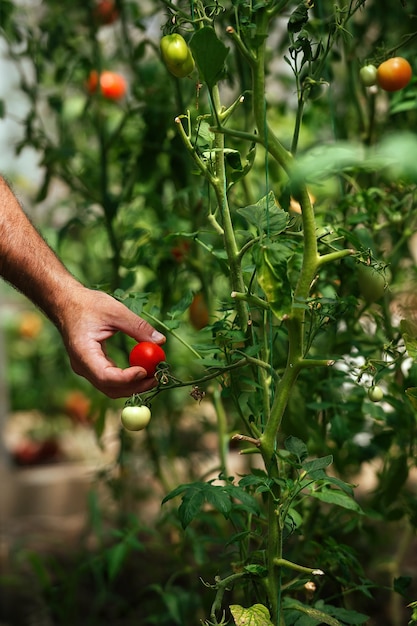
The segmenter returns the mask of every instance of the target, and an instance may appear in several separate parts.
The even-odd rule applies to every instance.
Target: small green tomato
[[[378,386],[374,385],[368,389],[368,395],[369,399],[373,402],[378,402],[382,400],[384,396],[383,390]]]
[[[377,69],[374,65],[371,64],[364,66],[360,69],[359,74],[360,79],[363,85],[369,87],[375,85],[377,82]]]
[[[140,406],[125,406],[122,411],[121,416],[121,422],[123,426],[126,430],[132,431],[136,431],[143,430],[148,424],[151,418],[151,412],[149,408],[145,404]]]

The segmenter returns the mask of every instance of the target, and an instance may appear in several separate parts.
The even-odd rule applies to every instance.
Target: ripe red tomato
[[[107,25],[111,24],[117,20],[119,16],[119,13],[117,9],[113,0],[99,0],[94,9],[94,17],[98,24]]]
[[[379,86],[386,91],[393,92],[402,89],[410,82],[412,75],[412,69],[410,63],[405,59],[401,57],[395,57],[387,60],[380,65],[377,70],[377,81]]]
[[[134,346],[130,353],[129,362],[131,366],[140,366],[146,370],[148,377],[152,377],[155,373],[158,364],[166,360],[166,356],[164,350],[157,344],[150,342],[142,342]]]
[[[127,85],[124,77],[119,74],[115,72],[107,71],[103,71],[100,76],[100,90],[103,96],[108,99],[114,100],[118,100],[122,98],[126,95],[127,89]]]
[[[209,313],[207,304],[203,293],[199,292],[200,293],[195,294],[191,304],[189,308],[189,318],[192,325],[196,330],[200,330],[208,325],[209,321]]]
[[[90,73],[86,83],[87,90],[92,94],[96,93],[99,88],[101,93],[106,99],[113,100],[118,100],[124,97],[127,91],[127,83],[123,76],[115,72],[109,71],[104,71],[99,75],[96,70],[92,70]]]
[[[121,416],[121,422],[124,428],[131,431],[138,431],[144,429],[148,424],[151,418],[151,412],[148,406],[144,405],[139,406],[125,406],[122,411]]]

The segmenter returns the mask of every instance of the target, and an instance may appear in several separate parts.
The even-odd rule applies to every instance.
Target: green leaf
[[[400,328],[402,335],[402,337],[405,343],[407,352],[410,358],[417,362],[417,345],[416,328],[414,323],[407,320],[402,320],[400,323]]]
[[[259,515],[259,508],[257,502],[254,497],[245,491],[240,487],[232,484],[220,485],[214,485],[210,482],[197,482],[185,485],[181,485],[172,491],[163,499],[162,504],[179,495],[183,495],[178,511],[182,526],[185,528],[195,519],[200,512],[203,505],[208,503],[228,519],[234,505],[233,499],[240,501],[245,509],[251,513]]]
[[[308,461],[302,463],[302,468],[308,473],[322,469],[326,468],[333,463],[333,455],[328,455],[328,456]]]
[[[205,493],[200,489],[195,487],[189,489],[184,495],[182,502],[178,510],[179,515],[182,526],[186,528],[193,520],[197,516],[205,502]]]
[[[118,573],[119,573],[129,551],[129,546],[123,541],[111,547],[107,552],[107,567],[108,575],[110,580],[114,580]]]
[[[285,607],[286,611],[290,610],[294,610],[302,613],[309,617],[312,621],[304,623],[304,626],[317,626],[321,624],[325,624],[329,626],[342,626],[341,622],[340,622],[335,618],[319,610],[309,606],[304,605],[299,602],[293,600],[286,603]]]
[[[257,273],[257,280],[264,293],[274,315],[280,320],[290,312],[292,301],[292,294],[291,287],[288,276],[288,263],[294,253],[286,246],[272,244],[259,246],[255,250],[255,258]]]
[[[393,585],[394,591],[406,598],[410,590],[410,586],[412,582],[412,576],[401,576],[394,579]]]
[[[223,77],[225,69],[225,61],[228,54],[229,50],[218,38],[213,27],[203,27],[194,34],[189,42],[189,46],[191,50],[202,80],[208,87],[211,90],[218,81]]]
[[[308,454],[307,448],[305,444],[302,440],[298,438],[293,436],[288,436],[284,443],[286,450],[287,450],[298,458],[301,464]]]
[[[289,214],[278,205],[278,204],[272,191],[269,194],[263,197],[255,204],[238,209],[237,212],[246,219],[248,223],[256,227],[258,235],[271,231],[275,234],[279,234],[285,230],[288,224],[289,218]]]
[[[358,513],[363,513],[362,509],[356,501],[351,497],[345,493],[341,491],[334,489],[326,488],[319,491],[311,490],[310,493],[311,496],[323,502],[336,505],[354,511]]]
[[[230,605],[230,610],[234,619],[236,626],[273,626],[270,617],[268,609],[264,605],[256,604],[251,607],[245,608],[239,605]]]

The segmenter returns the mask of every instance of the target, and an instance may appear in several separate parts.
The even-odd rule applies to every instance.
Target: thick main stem
[[[294,294],[291,310],[286,320],[288,331],[289,349],[287,363],[283,374],[275,389],[274,400],[264,432],[260,439],[260,448],[269,476],[279,478],[279,468],[275,455],[276,439],[290,395],[302,366],[304,354],[304,335],[305,303],[318,266],[319,258],[317,247],[315,217],[306,186],[299,185],[297,195],[302,209],[304,249],[302,266]],[[289,175],[294,158],[279,141],[267,123],[265,93],[265,49],[269,18],[268,12],[264,10],[258,12],[257,29],[259,40],[264,42],[257,48],[256,61],[252,67],[253,109],[257,129],[261,142],[269,153]],[[280,490],[278,484],[269,496],[268,513],[268,589],[272,623],[278,626],[282,623],[282,612],[279,605],[280,579],[279,574],[282,555],[282,530],[276,504],[280,497]]]

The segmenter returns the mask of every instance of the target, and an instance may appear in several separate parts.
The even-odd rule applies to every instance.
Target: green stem
[[[227,445],[228,439],[227,416],[223,405],[219,388],[216,388],[213,392],[213,402],[217,418],[217,424],[218,442],[221,474],[226,478],[228,476],[227,465]]]
[[[234,229],[227,195],[226,172],[224,153],[224,134],[216,134],[214,138],[215,162],[215,177],[212,181],[212,185],[215,193],[221,218],[221,225],[223,229],[223,234],[225,249],[227,254],[230,271],[230,283],[233,291],[240,292],[245,292],[245,287],[240,259],[239,251],[235,237]],[[248,313],[246,303],[237,299],[237,310],[241,327],[246,330],[248,323]],[[217,85],[213,89],[212,95],[214,111],[214,115],[217,119],[221,112],[221,107],[219,93]]]

